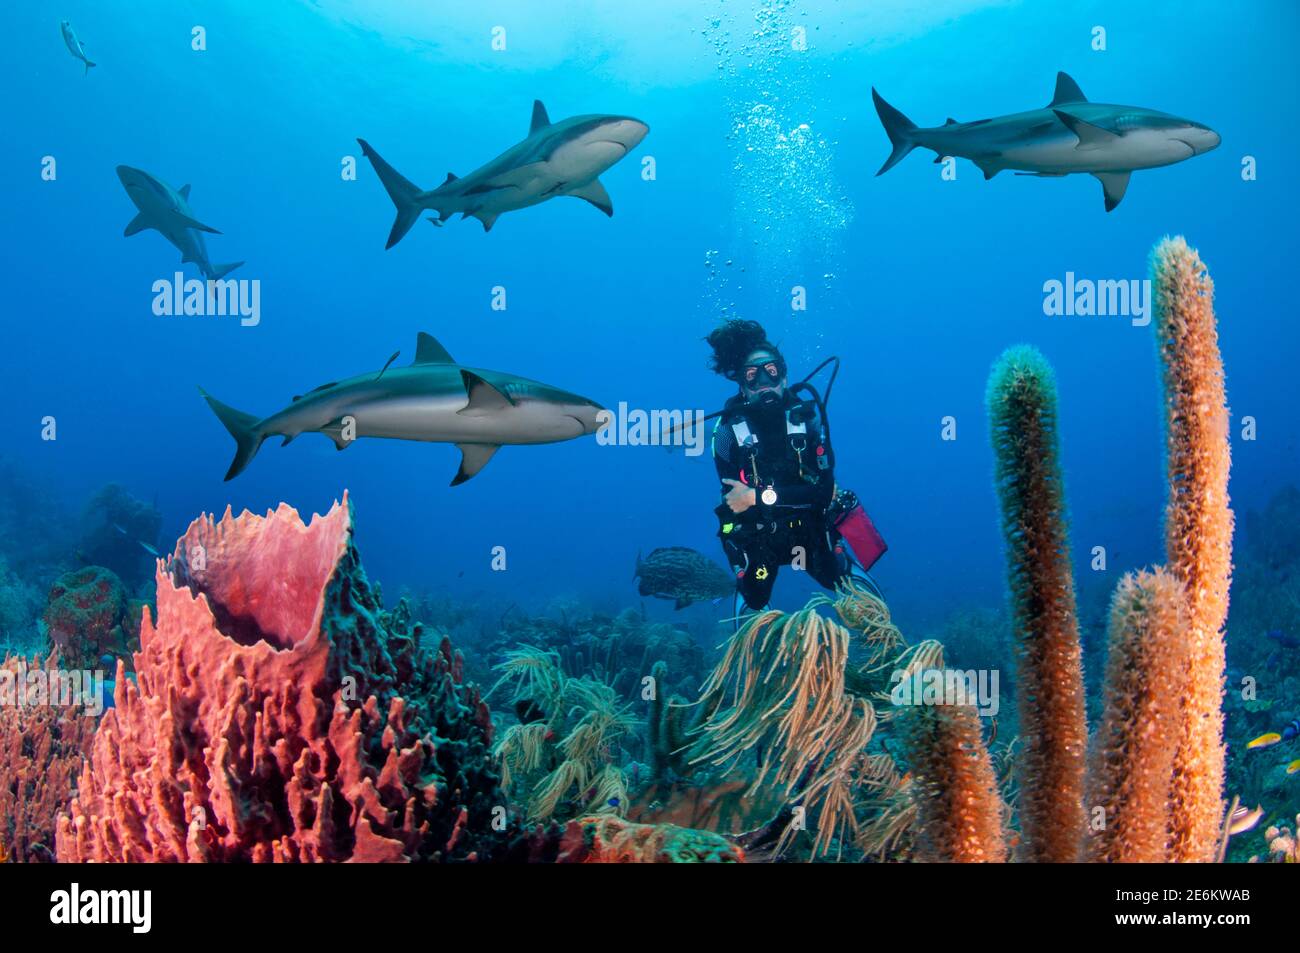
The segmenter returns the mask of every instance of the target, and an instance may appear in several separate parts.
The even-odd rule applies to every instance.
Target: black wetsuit
[[[713,451],[718,477],[740,481],[756,490],[756,504],[737,515],[724,502],[716,509],[724,551],[737,577],[739,591],[751,610],[766,607],[780,566],[798,563],[823,587],[831,588],[848,576],[851,567],[838,535],[825,516],[835,496],[833,457],[828,435],[813,402],[803,402],[788,392],[782,400],[768,404],[746,404],[740,396],[732,399],[714,427]],[[761,500],[765,488],[775,489],[777,499],[771,506]],[[723,496],[731,486],[722,485]]]

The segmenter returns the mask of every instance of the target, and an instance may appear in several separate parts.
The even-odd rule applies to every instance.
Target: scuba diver
[[[714,427],[712,447],[723,499],[715,511],[719,519],[719,539],[737,579],[738,595],[752,611],[766,608],[780,566],[786,565],[806,570],[821,586],[832,590],[860,570],[859,580],[878,590],[865,574],[887,549],[884,541],[851,491],[837,489],[826,404],[838,370],[838,358],[830,357],[794,386],[788,384],[786,361],[758,322],[732,319],[713,331],[706,340],[713,350],[711,369],[738,385],[739,392],[727,402]],[[808,381],[830,363],[835,363],[824,397]]]

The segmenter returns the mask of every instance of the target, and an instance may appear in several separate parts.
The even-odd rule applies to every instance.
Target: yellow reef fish
[[[1269,747],[1278,743],[1282,740],[1281,734],[1276,732],[1269,732],[1254,739],[1247,744],[1247,749],[1253,749]]]

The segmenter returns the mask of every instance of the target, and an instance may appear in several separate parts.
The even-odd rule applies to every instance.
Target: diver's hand
[[[752,488],[745,485],[738,480],[723,478],[722,482],[731,486],[725,496],[724,501],[734,514],[740,514],[756,504],[756,491]]]

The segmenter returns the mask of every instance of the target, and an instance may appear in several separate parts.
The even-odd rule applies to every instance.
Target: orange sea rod
[[[1173,772],[1172,861],[1212,861],[1223,814],[1224,759],[1222,702],[1225,656],[1222,630],[1228,609],[1233,521],[1228,495],[1230,457],[1228,413],[1213,304],[1213,284],[1198,254],[1180,237],[1163,239],[1154,250],[1151,258],[1156,335],[1164,388],[1169,498],[1166,509],[1167,565],[1184,586],[1187,603],[1188,674]]]
[[[1088,797],[1088,810],[1104,809],[1103,825],[1090,824],[1089,860],[1107,862],[1161,862],[1168,859],[1172,769],[1181,721],[1181,698],[1186,679],[1187,651],[1182,586],[1172,573],[1159,569],[1124,576],[1117,589],[1110,610],[1108,657],[1102,721],[1094,740]]]
[[[917,782],[919,831],[917,857],[926,862],[999,863],[1007,861],[1003,806],[990,756],[983,742],[980,720],[976,710],[968,705],[918,705],[905,713],[911,765]]]
[[[1060,467],[1054,374],[1043,356],[1030,346],[1008,348],[994,367],[988,384],[987,401],[1008,564],[1010,597],[1020,685],[1020,725],[1024,748],[1019,763],[1024,861],[1071,862],[1079,859],[1084,821],[1082,799],[1087,739],[1080,645],[1064,511],[1064,490]]]

